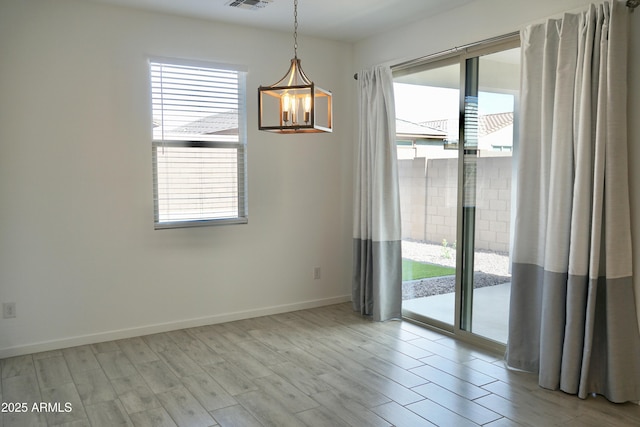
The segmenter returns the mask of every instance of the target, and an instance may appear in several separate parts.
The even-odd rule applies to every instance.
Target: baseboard
[[[0,349],[0,359],[34,353],[103,342],[177,330],[182,329],[207,325],[289,312],[320,307],[335,304],[351,301],[351,295],[343,296],[274,306],[250,310],[227,313],[216,315],[165,323],[98,333],[30,344]]]

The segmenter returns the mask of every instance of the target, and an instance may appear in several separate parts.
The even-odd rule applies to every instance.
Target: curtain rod
[[[411,67],[411,66],[419,64],[442,57],[457,53],[464,50],[483,45],[503,41],[515,37],[519,35],[519,31],[514,32],[476,42],[471,43],[424,56],[396,64],[391,66],[391,69],[395,71]],[[354,74],[354,79],[358,80],[357,73]]]
[[[432,54],[427,55],[422,57],[402,62],[391,66],[392,70],[396,71],[404,69],[429,61],[473,48],[481,46],[508,40],[519,36],[519,31],[506,34],[456,47]]]
[[[458,52],[467,49],[490,43],[502,41],[519,35],[519,31],[514,32],[481,41],[468,44],[421,57],[411,60],[399,63],[391,66],[392,70],[398,70],[406,68],[431,60]],[[640,6],[640,0],[627,0],[626,5],[632,13],[636,7]],[[354,73],[353,77],[356,81],[358,78],[358,73]]]

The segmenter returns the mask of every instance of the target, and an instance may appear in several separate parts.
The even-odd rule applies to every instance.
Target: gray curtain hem
[[[609,400],[617,403],[640,400],[640,334],[638,330],[632,277],[590,279],[586,277],[545,271],[542,267],[530,264],[513,263],[512,281],[519,286],[512,286],[509,331],[509,340],[507,345],[506,362],[509,367],[524,371],[538,373],[540,386],[547,389],[564,391],[584,399],[593,393],[605,396]]]
[[[354,238],[353,243],[354,273],[352,291],[352,299],[353,309],[366,316],[370,316],[375,321],[382,321],[401,318],[402,297],[401,292],[402,272],[401,249],[401,241],[394,241],[376,242],[371,240]]]

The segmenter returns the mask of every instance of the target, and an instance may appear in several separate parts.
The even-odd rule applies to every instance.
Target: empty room
[[[538,426],[640,425],[640,279],[640,169],[640,25],[638,0],[523,0],[0,0],[0,426]]]

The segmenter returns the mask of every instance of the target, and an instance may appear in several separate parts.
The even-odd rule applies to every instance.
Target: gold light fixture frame
[[[282,134],[332,132],[332,96],[331,92],[316,86],[307,76],[302,69],[300,60],[297,56],[297,7],[298,1],[294,0],[294,57],[286,74],[282,79],[270,86],[260,86],[258,90],[259,116],[258,120],[259,130],[268,131]]]

